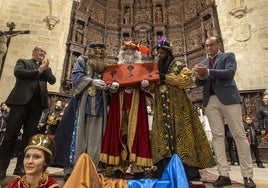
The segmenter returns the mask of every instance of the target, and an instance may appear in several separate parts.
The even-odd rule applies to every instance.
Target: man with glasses
[[[253,175],[253,170],[252,161],[249,144],[246,137],[242,120],[241,99],[234,78],[237,66],[235,56],[233,53],[224,53],[220,51],[221,45],[220,39],[215,37],[207,37],[205,44],[206,50],[208,57],[199,64],[194,67],[193,70],[197,76],[195,82],[197,86],[203,86],[203,102],[212,132],[213,136],[212,144],[216,159],[219,175],[218,179],[214,182],[214,187],[221,187],[232,184],[229,175],[229,165],[227,161],[224,138],[225,140],[224,123],[224,117],[227,120],[230,131],[233,136],[237,147],[241,171],[244,181],[245,188],[255,188],[256,186],[252,179]]]

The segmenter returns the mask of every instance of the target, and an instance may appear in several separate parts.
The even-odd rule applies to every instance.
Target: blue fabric
[[[189,187],[188,182],[183,165],[178,155],[176,154],[174,154],[171,159],[171,160],[165,169],[162,175],[161,180],[162,181],[167,181],[167,180],[171,181],[171,184],[169,188],[187,188]]]
[[[77,104],[77,100],[74,96],[69,102],[67,107],[64,112],[61,122],[60,122],[56,132],[55,137],[56,148],[55,150],[56,152],[51,164],[56,166],[65,167],[69,167],[70,165],[70,147],[72,140],[72,136],[74,128],[75,117]]]
[[[80,56],[77,60],[77,61],[72,71],[72,81],[73,87],[74,87],[78,86],[80,82],[81,82],[89,77],[93,79],[95,78],[95,73],[96,72],[87,70],[86,63],[87,58],[83,57],[85,56]],[[104,115],[104,109],[103,94],[101,90],[97,90],[97,91],[96,95],[92,97],[88,96],[87,99],[86,105],[85,114],[93,115],[94,116],[103,117]],[[89,71],[89,73],[86,72]]]
[[[188,188],[189,186],[187,179],[182,162],[177,154],[174,154],[165,169],[160,180],[147,178],[136,180],[127,180],[128,186],[130,188]]]

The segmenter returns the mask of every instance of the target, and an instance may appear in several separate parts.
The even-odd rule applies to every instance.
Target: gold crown
[[[46,152],[52,156],[52,153],[54,149],[55,144],[53,140],[47,135],[46,135],[39,134],[35,135],[31,137],[27,146],[24,151],[25,153],[27,149],[33,148],[37,148],[42,150]]]
[[[121,47],[121,50],[125,51],[127,48],[131,48],[135,50],[139,51],[139,44],[135,41],[126,41],[126,43],[125,41]]]

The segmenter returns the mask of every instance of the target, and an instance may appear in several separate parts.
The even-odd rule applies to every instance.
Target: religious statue
[[[126,6],[125,11],[123,16],[124,24],[129,24],[130,22],[130,8],[128,7],[127,8]]]
[[[23,33],[25,32],[21,31],[11,34],[6,33],[8,32],[0,31],[0,71],[2,68],[3,58],[5,55],[7,51],[7,43],[9,38],[10,40],[10,38],[22,33]]]

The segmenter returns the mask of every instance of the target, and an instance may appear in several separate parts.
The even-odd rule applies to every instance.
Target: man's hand
[[[149,81],[147,80],[142,80],[141,83],[141,87],[143,88],[147,88],[149,85]]]
[[[112,83],[109,88],[114,91],[117,91],[119,88],[119,83],[117,82],[112,82]]]
[[[208,74],[208,70],[206,66],[202,64],[198,64],[194,66],[192,70],[194,73],[195,74],[196,74],[201,77],[206,76],[204,75]]]
[[[103,80],[99,79],[94,79],[92,82],[92,84],[98,88],[102,89],[106,89],[108,86],[107,85]]]
[[[38,70],[40,75],[42,73],[48,68],[49,64],[49,60],[48,59],[44,61],[43,61]]]

